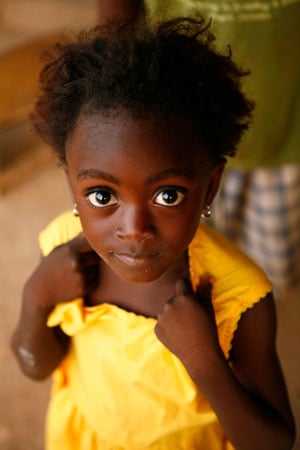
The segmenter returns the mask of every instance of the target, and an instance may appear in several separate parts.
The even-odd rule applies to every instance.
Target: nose
[[[118,238],[136,241],[140,241],[145,240],[150,238],[154,235],[155,229],[151,215],[147,208],[138,206],[129,206],[120,208],[119,212],[118,223],[116,229],[116,234]]]

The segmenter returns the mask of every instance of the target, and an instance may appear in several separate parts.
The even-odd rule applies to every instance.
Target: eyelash
[[[185,198],[189,191],[185,188],[177,186],[165,186],[156,191],[153,197],[153,203],[160,206],[167,207],[174,207],[179,205],[183,202]],[[119,202],[118,196],[112,189],[105,187],[99,187],[92,190],[87,191],[85,194],[89,202],[93,207],[101,209],[108,208],[114,206],[118,206]],[[169,204],[167,198],[163,199],[162,197],[165,193],[171,197],[171,201]],[[97,198],[98,195],[102,195],[102,199],[107,203],[101,204]],[[174,193],[176,194],[175,198],[176,199],[172,200],[172,195],[174,198]],[[160,201],[156,201],[161,197]]]
[[[114,191],[106,187],[101,187],[90,190],[86,192],[86,196],[88,200],[93,207],[101,209],[106,208],[113,206],[117,206],[118,204],[118,198]],[[97,195],[99,195],[102,194],[102,196],[105,200],[105,195],[109,195],[109,199],[106,204],[101,205],[97,199]],[[111,201],[112,197],[116,199],[112,204]]]
[[[158,198],[159,196],[165,194],[168,190],[170,195],[172,193],[176,193],[176,198],[174,202],[172,203],[161,204],[156,201],[154,201],[154,203],[160,205],[158,206],[173,207],[180,205],[184,200],[188,192],[189,191],[185,188],[177,186],[165,186],[162,188],[157,192],[155,194],[153,198],[154,200]]]

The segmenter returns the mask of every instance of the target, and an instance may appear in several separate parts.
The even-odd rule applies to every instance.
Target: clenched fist
[[[213,308],[211,303],[212,285],[212,280],[206,277],[201,279],[196,292],[193,291],[190,281],[187,279],[180,279],[176,282],[175,295],[165,305],[162,311],[159,315],[155,330],[157,336],[163,344],[183,362],[189,372],[198,371],[205,368],[205,365],[209,363],[211,358],[220,354],[220,350]]]

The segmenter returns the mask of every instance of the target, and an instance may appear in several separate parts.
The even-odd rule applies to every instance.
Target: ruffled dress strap
[[[248,309],[252,307],[269,293],[272,291],[272,284],[263,271],[253,261],[226,238],[209,226],[201,224],[189,248],[190,271],[192,283],[195,288],[201,281],[203,275],[209,275],[213,280],[212,303],[214,308],[218,330],[220,344],[225,355],[228,359],[232,343],[233,338],[242,314]]]
[[[51,221],[48,225],[39,235],[39,244],[43,255],[46,256],[56,247],[65,243],[71,240],[75,237],[82,232],[82,227],[80,221],[78,217],[74,217],[71,211],[67,211],[56,217],[52,222]]]

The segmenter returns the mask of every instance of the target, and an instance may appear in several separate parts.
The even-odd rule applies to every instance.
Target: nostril
[[[152,237],[154,233],[154,229],[150,228],[142,230],[130,230],[119,227],[118,227],[116,231],[116,236],[121,239],[125,239],[129,240],[140,241],[148,239]]]
[[[125,239],[130,240],[139,241],[151,238],[155,232],[153,221],[150,213],[148,209],[143,206],[138,205],[131,205],[124,208],[120,208],[118,212],[119,213],[118,220],[116,226],[115,232],[117,237],[121,239]]]

